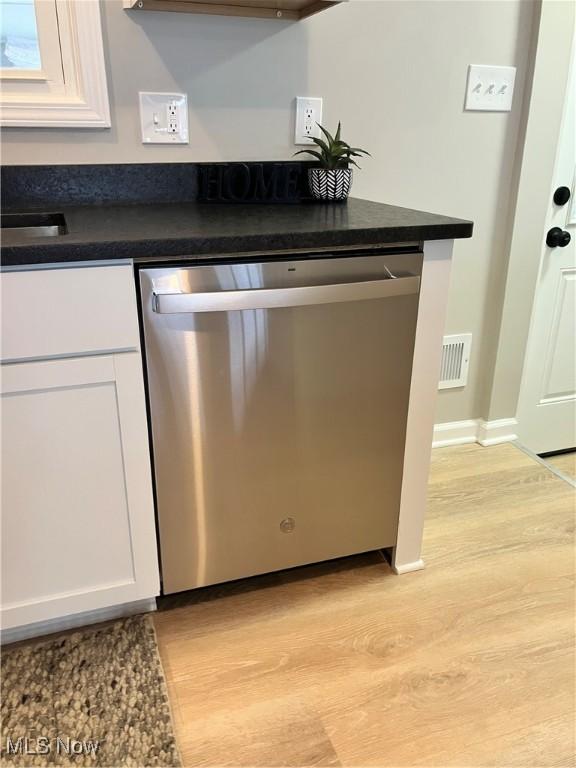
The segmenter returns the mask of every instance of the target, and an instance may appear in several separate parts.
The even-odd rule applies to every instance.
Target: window
[[[0,35],[1,125],[6,126],[69,127],[109,127],[110,123],[99,5],[97,0],[0,0]]]
[[[4,69],[37,71],[41,69],[41,60],[35,11],[34,0],[0,0],[1,35],[0,40],[0,67]]]

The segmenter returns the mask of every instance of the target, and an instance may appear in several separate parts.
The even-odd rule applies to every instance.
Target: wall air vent
[[[461,387],[465,386],[467,382],[472,336],[472,334],[445,335],[443,342],[442,358],[439,389]]]

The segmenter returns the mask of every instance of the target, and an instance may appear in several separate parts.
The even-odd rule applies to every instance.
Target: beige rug
[[[151,617],[138,616],[101,626],[60,636],[54,639],[3,649],[1,663],[2,697],[1,764],[8,766],[137,766],[180,766],[163,675]]]

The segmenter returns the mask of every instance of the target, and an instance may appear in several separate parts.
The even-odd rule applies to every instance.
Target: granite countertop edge
[[[230,255],[256,252],[326,248],[342,246],[358,247],[385,244],[468,237],[457,230],[451,233],[445,227],[440,237],[436,238],[428,226],[423,233],[416,228],[391,230],[360,232],[338,232],[307,235],[302,233],[291,235],[259,235],[238,237],[184,238],[112,241],[99,241],[80,243],[31,243],[24,245],[7,246],[2,248],[2,266],[82,261],[99,261],[131,259],[140,262],[166,258],[200,260]]]
[[[85,218],[91,214],[89,208],[70,210],[70,217],[76,226],[70,228],[70,234],[51,239],[24,240],[2,247],[2,267],[90,261],[133,260],[140,263],[166,259],[200,261],[259,253],[342,247],[359,248],[384,244],[472,237],[473,222],[354,199],[350,199],[350,214],[361,218],[357,221],[347,225],[306,220],[306,216],[314,216],[309,206],[293,207],[294,229],[290,225],[291,212],[283,211],[280,215],[282,219],[277,232],[268,225],[268,231],[259,231],[256,223],[252,232],[247,226],[240,208],[236,214],[230,207],[219,210],[210,206],[202,211],[194,205],[195,213],[204,224],[203,212],[207,217],[207,224],[194,231],[194,227],[180,227],[177,234],[161,235],[162,228],[137,226],[137,217],[146,215],[146,206],[109,209],[115,218],[113,230],[107,234],[107,227],[98,230]],[[118,219],[122,210],[129,211],[125,223]],[[94,216],[109,215],[95,207]],[[394,224],[393,219],[396,212],[403,223]],[[413,219],[414,223],[406,223],[405,218]],[[238,216],[238,227],[233,217]],[[224,226],[219,226],[220,216]]]

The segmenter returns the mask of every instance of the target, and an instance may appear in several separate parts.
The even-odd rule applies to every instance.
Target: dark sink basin
[[[1,234],[3,243],[9,245],[17,242],[24,238],[34,238],[66,235],[67,231],[65,216],[61,213],[29,212],[31,213],[5,213],[1,219]]]

